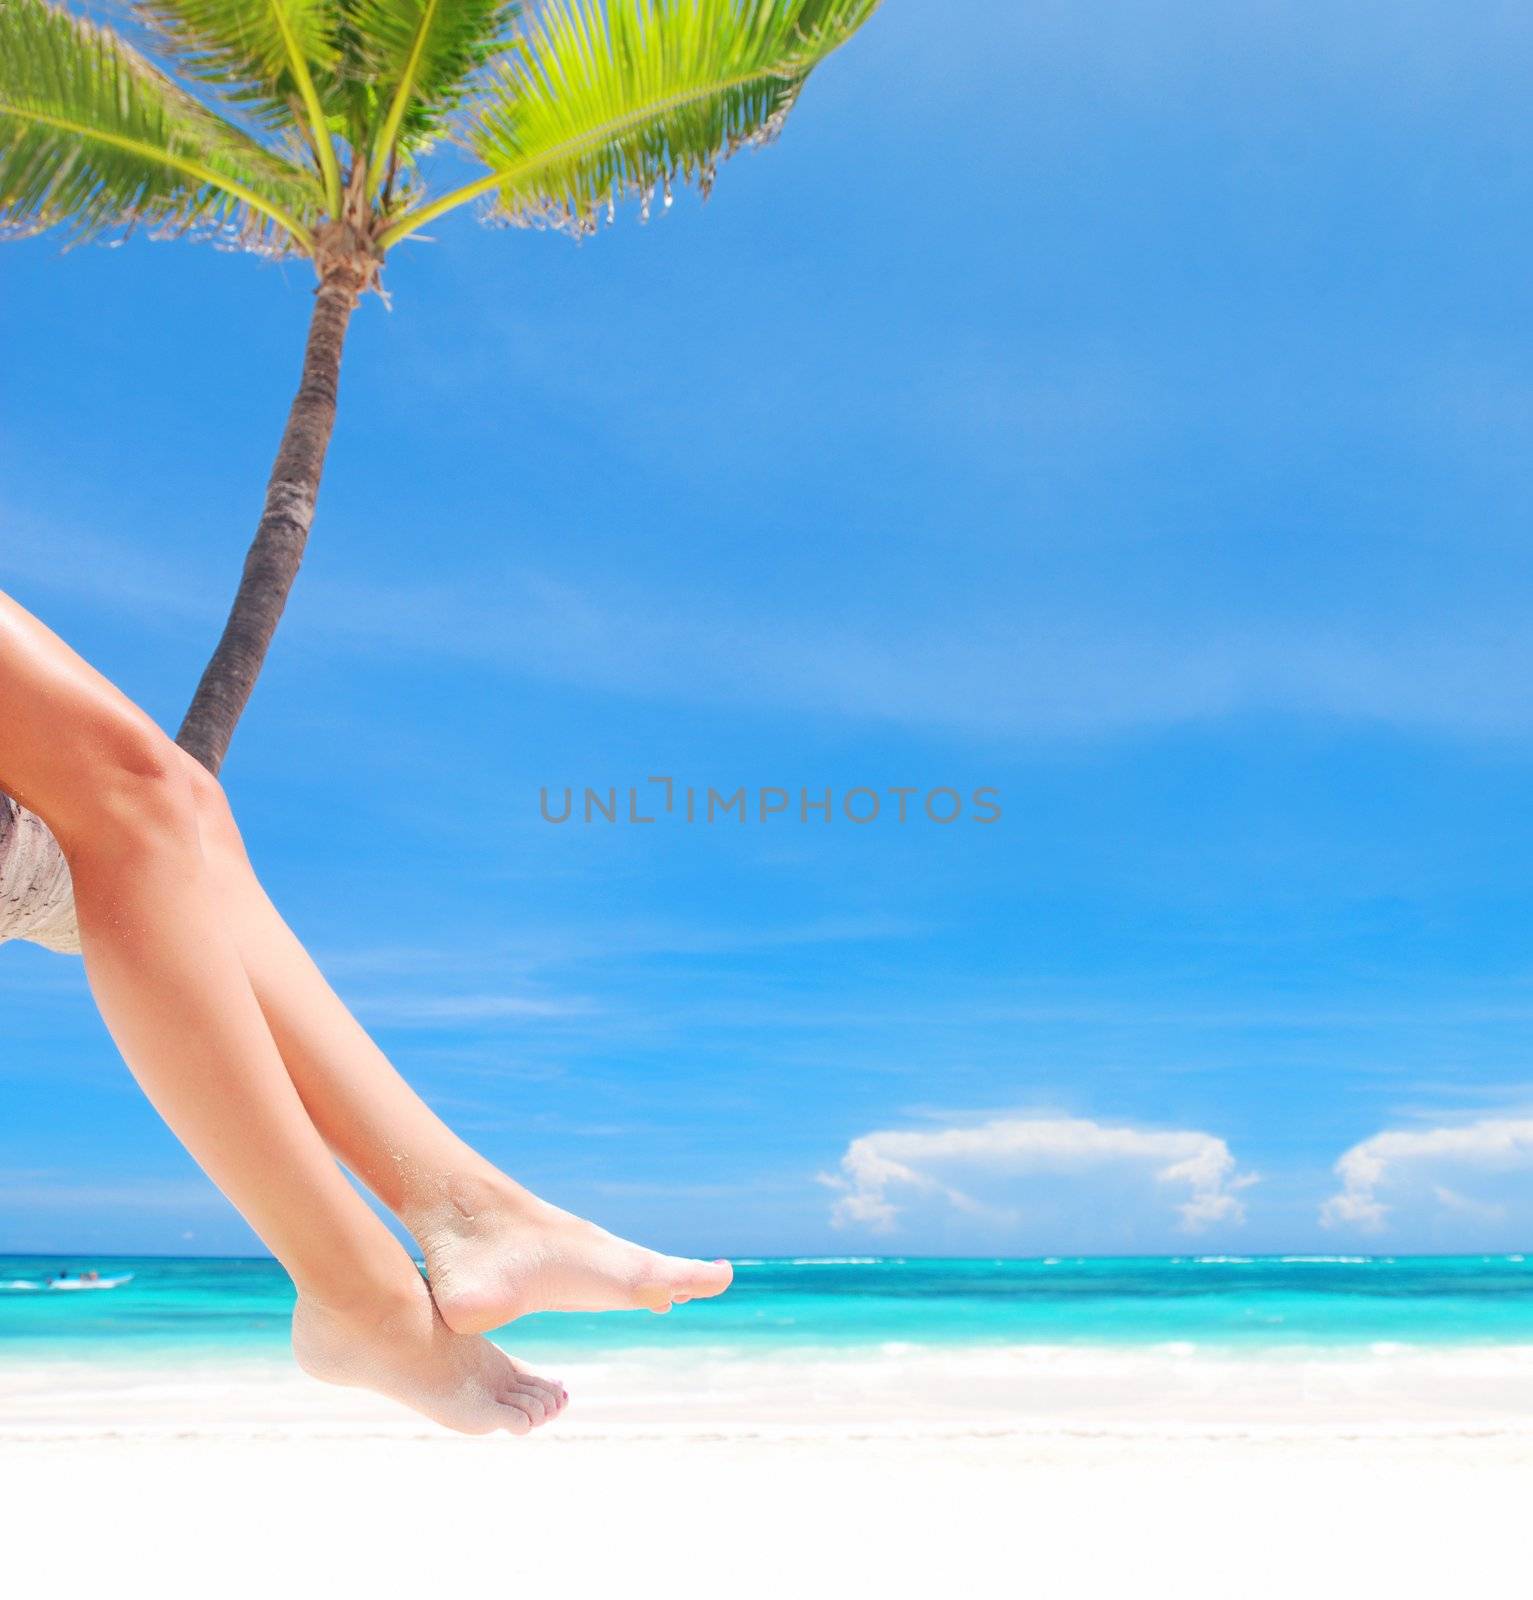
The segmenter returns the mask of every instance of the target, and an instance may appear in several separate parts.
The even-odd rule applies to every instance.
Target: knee
[[[204,824],[221,824],[232,818],[225,793],[219,780],[195,758],[173,743],[170,748],[179,766],[182,777],[187,785],[198,820]]]
[[[146,717],[137,711],[112,709],[94,720],[86,732],[87,757],[70,813],[66,845],[98,846],[119,856],[147,848],[195,846],[198,839],[196,797],[181,750]]]
[[[244,845],[222,784],[194,757],[173,744],[172,749],[179,762],[190,793],[200,838],[205,852],[215,862],[244,859]]]

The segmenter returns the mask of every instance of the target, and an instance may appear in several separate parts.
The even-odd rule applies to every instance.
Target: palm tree
[[[46,0],[0,0],[0,228],[24,235],[57,228],[84,239],[144,226],[159,236],[200,237],[270,255],[308,257],[319,279],[300,377],[230,615],[177,736],[180,744],[216,774],[257,678],[305,550],[334,419],[345,330],[361,295],[376,288],[391,249],[450,211],[476,201],[501,221],[588,233],[634,195],[647,213],[652,195],[691,181],[707,195],[720,158],[775,136],[811,70],[863,25],[880,0],[546,0],[528,7],[502,0],[143,0],[134,10],[143,45]],[[440,146],[453,146],[452,186],[433,192],[426,158]],[[7,936],[5,862],[13,809],[0,805],[0,938]]]

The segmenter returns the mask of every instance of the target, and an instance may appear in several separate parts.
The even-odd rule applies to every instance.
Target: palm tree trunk
[[[365,274],[350,263],[326,274],[317,290],[297,394],[294,399],[267,488],[263,510],[225,628],[200,681],[177,736],[177,742],[215,775],[220,769],[235,726],[248,701],[302,561],[336,414],[344,336]]]

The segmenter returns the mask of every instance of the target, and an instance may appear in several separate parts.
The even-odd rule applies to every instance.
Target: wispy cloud
[[[198,583],[189,575],[186,562],[159,557],[143,540],[101,534],[49,524],[8,507],[3,509],[7,537],[0,553],[0,579],[141,619],[145,625],[193,622],[217,625],[227,606],[227,595],[212,582]]]
[[[701,705],[743,705],[983,736],[1042,734],[1072,737],[1172,726],[1249,711],[1320,715],[1479,735],[1507,735],[1533,727],[1533,707],[1514,688],[1533,671],[1533,643],[1480,596],[1444,602],[1437,616],[1401,622],[1305,614],[1155,619],[1105,598],[1089,606],[1058,595],[1047,608],[1009,605],[1003,614],[966,602],[962,628],[902,616],[870,620],[865,626],[811,613],[753,610],[725,595],[590,588],[524,571],[432,587],[313,585],[296,613],[323,615],[325,627],[304,633],[312,647],[416,652],[622,696]]]
[[[615,959],[684,956],[727,956],[760,950],[910,939],[930,930],[912,918],[883,913],[732,924],[708,919],[604,918],[575,923],[540,920],[535,931],[522,937],[500,937],[488,946],[481,937],[461,944],[363,946],[322,951],[319,961],[332,980],[359,981],[417,977],[423,974],[474,973],[476,980],[497,975],[523,977],[534,970],[589,963],[605,966]]]
[[[126,1179],[107,1183],[74,1183],[61,1174],[0,1172],[0,1208],[59,1211],[194,1214],[223,1214],[229,1210],[228,1203],[210,1181],[199,1177]]]
[[[722,1200],[757,1194],[782,1192],[788,1189],[786,1182],[765,1180],[750,1182],[718,1183],[681,1183],[599,1180],[591,1184],[592,1191],[612,1198],[668,1198],[707,1201]]]
[[[1342,1187],[1322,1203],[1319,1216],[1323,1225],[1377,1231],[1385,1226],[1393,1210],[1404,1203],[1426,1203],[1488,1221],[1506,1214],[1504,1207],[1465,1195],[1445,1181],[1450,1174],[1497,1175],[1533,1169],[1533,1117],[1500,1117],[1424,1128],[1382,1131],[1354,1145],[1339,1158],[1333,1169]]]
[[[286,649],[413,656],[486,668],[622,697],[698,706],[744,706],[980,737],[1036,735],[1076,738],[1176,726],[1253,711],[1335,717],[1497,738],[1533,729],[1533,706],[1515,690],[1533,671],[1533,645],[1518,620],[1482,591],[1443,596],[1431,613],[1392,617],[1382,598],[1377,617],[1267,608],[1247,616],[1148,615],[1133,595],[1049,593],[1046,602],[969,595],[946,609],[963,622],[900,614],[850,620],[806,607],[789,612],[741,602],[736,593],[591,583],[521,568],[410,582],[305,576],[283,627]],[[20,518],[20,534],[0,557],[0,577],[172,625],[216,623],[224,593],[217,583],[190,582],[184,568],[77,529],[42,531]]]
[[[399,1028],[431,1028],[521,1020],[561,1019],[588,1015],[594,1008],[585,1000],[536,997],[521,994],[477,993],[456,995],[403,995],[377,996],[353,1001],[353,1008],[364,1021]]]
[[[978,1123],[933,1129],[876,1131],[853,1140],[841,1159],[839,1172],[821,1179],[839,1194],[831,1214],[838,1225],[890,1230],[913,1199],[933,1199],[961,1212],[1003,1220],[1017,1215],[1013,1208],[1041,1178],[1089,1183],[1094,1179],[1143,1177],[1178,1198],[1172,1203],[1183,1228],[1192,1231],[1217,1222],[1237,1224],[1245,1219],[1239,1191],[1257,1181],[1254,1174],[1241,1172],[1225,1140],[1199,1130],[1156,1130],[1104,1124],[1085,1118],[1000,1117]],[[980,1184],[1003,1199],[977,1199],[970,1190]]]

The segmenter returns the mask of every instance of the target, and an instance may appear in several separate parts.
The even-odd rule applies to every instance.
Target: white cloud
[[[1171,1192],[1182,1227],[1190,1232],[1217,1222],[1242,1223],[1245,1211],[1237,1192],[1257,1180],[1253,1174],[1241,1173],[1225,1140],[1199,1130],[1144,1130],[1078,1118],[1001,1117],[979,1123],[924,1130],[882,1130],[852,1140],[841,1160],[839,1173],[821,1179],[840,1193],[833,1209],[833,1222],[888,1231],[911,1200],[923,1197],[973,1215],[1008,1221],[1017,1214],[1009,1203],[1029,1181],[1060,1177],[1098,1182],[1138,1178]],[[1003,1204],[975,1198],[970,1190],[978,1186],[1002,1192]]]
[[[1343,1187],[1320,1207],[1320,1221],[1327,1226],[1353,1226],[1368,1230],[1382,1229],[1392,1209],[1404,1201],[1430,1201],[1442,1208],[1488,1221],[1506,1215],[1504,1206],[1466,1196],[1443,1181],[1445,1176],[1467,1171],[1472,1174],[1504,1174],[1533,1168],[1533,1118],[1502,1117],[1420,1129],[1383,1131],[1349,1148],[1333,1167]]]
[[[1500,1221],[1507,1216],[1507,1206],[1499,1204],[1478,1200],[1460,1193],[1446,1185],[1437,1184],[1432,1187],[1433,1198],[1445,1209],[1467,1216],[1479,1221],[1490,1222]]]

